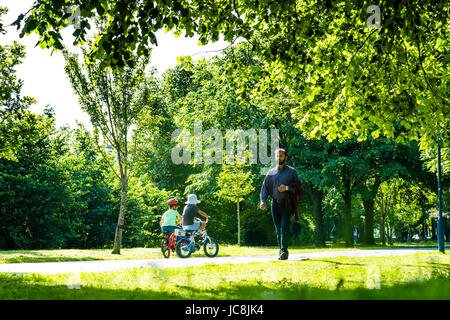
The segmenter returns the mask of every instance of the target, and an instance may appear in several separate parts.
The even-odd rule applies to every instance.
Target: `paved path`
[[[278,261],[276,255],[264,256],[221,257],[210,258],[204,257],[193,257],[185,259],[178,258],[176,255],[172,255],[170,259],[146,259],[124,260],[108,260],[86,261],[50,262],[12,263],[0,264],[0,273],[40,273],[45,274],[79,272],[99,272],[137,268],[178,268],[204,265],[210,263],[220,264],[231,263],[240,263],[261,262]],[[288,260],[279,263],[286,263],[302,260],[320,258],[341,257],[374,257],[397,256],[412,254],[420,252],[438,252],[437,248],[413,248],[409,249],[388,249],[366,250],[352,250],[330,251],[303,253],[291,253]]]
[[[255,262],[261,262],[278,261],[276,255],[264,256],[214,257],[216,258],[200,257],[193,257],[184,259],[173,256],[169,259],[146,259],[124,260],[111,260],[89,261],[19,263],[4,264],[0,264],[0,273],[40,273],[44,274],[90,272],[101,272],[125,269],[140,268],[176,268],[209,264],[223,264],[230,263],[237,264]],[[421,252],[439,252],[437,248],[413,248],[409,249],[388,249],[366,250],[353,250],[331,251],[304,253],[291,253],[288,260],[279,263],[286,263],[302,260],[318,258],[339,257],[339,256],[352,257],[398,256],[418,253]]]

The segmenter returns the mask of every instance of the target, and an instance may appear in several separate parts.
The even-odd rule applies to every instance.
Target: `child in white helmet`
[[[207,221],[201,221],[200,219],[196,219],[200,221],[196,221],[195,215],[198,214],[208,219],[211,218],[206,213],[199,209],[196,205],[200,202],[195,194],[189,194],[187,202],[186,200],[186,205],[183,210],[183,218],[182,216],[183,224],[183,230],[195,231],[200,230],[200,231],[205,229]]]

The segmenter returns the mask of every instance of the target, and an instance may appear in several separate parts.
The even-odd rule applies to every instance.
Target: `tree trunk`
[[[344,196],[344,224],[345,224],[344,228],[345,232],[344,237],[346,247],[352,247],[353,245],[353,238],[352,225],[351,204],[351,194],[349,191],[344,193],[343,198]]]
[[[435,218],[432,218],[431,221],[431,240],[437,240],[437,232],[436,228],[437,222]]]
[[[393,236],[392,232],[392,228],[390,224],[388,223],[387,225],[385,222],[386,227],[387,243],[391,245],[393,244],[392,238]]]
[[[365,213],[364,240],[365,244],[369,245],[373,245],[374,243],[374,210],[375,200],[373,199],[368,199],[366,200],[362,199]]]
[[[344,190],[342,194],[344,201],[344,228],[345,232],[344,237],[346,247],[352,247],[353,245],[353,237],[352,218],[352,214],[351,210],[352,206],[351,196],[352,196],[350,188],[351,181],[349,179],[345,179],[344,182]]]
[[[423,224],[423,234],[425,243],[427,243],[428,231],[428,227],[427,220],[425,217]]]
[[[110,253],[115,254],[120,254],[121,245],[122,239],[122,234],[123,230],[124,220],[126,214],[127,192],[128,186],[127,177],[123,177],[122,179],[121,177],[121,201],[120,206],[119,217],[115,232],[115,237],[113,251]]]
[[[422,213],[422,218],[421,216],[422,224],[422,240],[425,241],[426,244],[427,240],[427,216],[426,211],[424,205],[421,205]]]
[[[239,201],[237,201],[237,214],[238,230],[237,234],[238,236],[238,241],[237,243],[239,247],[240,245],[240,212]]]
[[[377,174],[374,181],[370,186],[366,180],[365,188],[366,186],[366,191],[362,199],[365,215],[364,236],[364,240],[365,244],[372,245],[375,243],[374,238],[374,216],[375,200],[377,196],[380,185],[381,183],[380,178]]]
[[[381,216],[380,227],[380,239],[383,246],[385,245],[385,215],[383,212]]]
[[[315,228],[314,233],[314,241],[315,247],[325,247],[325,232],[323,224],[323,217],[322,204],[324,195],[323,191],[316,188],[310,184],[306,184],[303,186],[305,191],[311,199],[313,207],[314,223]]]

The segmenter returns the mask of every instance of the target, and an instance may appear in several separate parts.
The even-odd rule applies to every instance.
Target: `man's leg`
[[[285,209],[284,204],[283,205],[281,215],[281,242],[281,250],[287,253],[288,255],[289,236],[290,216],[290,212]]]
[[[284,204],[279,204],[272,200],[271,207],[271,209],[272,217],[276,233],[276,237],[278,245],[280,249],[280,255],[281,253],[282,244],[281,237],[282,236],[281,229],[282,222],[281,217],[281,205],[283,205]]]

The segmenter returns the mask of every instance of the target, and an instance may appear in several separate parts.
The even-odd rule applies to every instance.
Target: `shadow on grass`
[[[351,266],[364,266],[367,264],[361,263],[346,263],[337,261],[333,261],[321,258],[316,258],[315,261],[318,261],[328,263],[334,265]]]
[[[42,253],[37,250],[2,250],[1,252],[0,250],[0,255],[11,254],[20,254],[27,255],[42,256]]]
[[[416,264],[402,264],[401,267],[404,268],[418,268],[431,269],[433,273],[447,272],[450,276],[450,265],[445,263],[441,263],[433,261],[421,261]]]
[[[0,263],[24,263],[45,262],[57,262],[76,261],[88,261],[99,260],[103,260],[103,259],[91,257],[79,258],[56,257],[13,257],[11,258],[5,258],[0,260]]]
[[[449,278],[441,278],[425,281],[418,281],[391,287],[383,287],[379,289],[368,289],[364,288],[350,289],[344,287],[344,283],[334,290],[312,287],[301,283],[283,280],[269,283],[259,282],[251,285],[242,281],[231,284],[227,283],[213,288],[199,288],[187,286],[179,286],[171,292],[148,289],[116,289],[92,287],[72,287],[65,285],[49,285],[43,277],[39,275],[28,277],[17,275],[8,275],[0,274],[0,300],[233,300],[237,299],[242,300],[446,300],[450,299]]]

